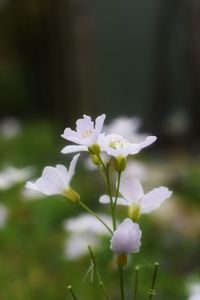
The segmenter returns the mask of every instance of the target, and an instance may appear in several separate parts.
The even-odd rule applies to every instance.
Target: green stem
[[[136,266],[135,269],[135,274],[134,289],[134,300],[137,300],[138,292],[138,288],[139,274],[139,268],[140,270],[139,266]]]
[[[116,230],[116,219],[114,207],[112,196],[111,186],[110,182],[109,169],[109,164],[108,167],[106,167],[100,155],[98,154],[97,154],[99,161],[100,161],[104,171],[106,179],[107,189],[110,201],[110,207],[112,218],[113,227],[113,231]]]
[[[124,285],[123,272],[123,268],[121,265],[119,268],[120,281],[120,285],[121,299],[124,300]]]
[[[81,201],[79,201],[79,204],[88,212],[100,221],[107,229],[111,234],[113,234],[112,230],[110,228],[98,215],[87,206]]]
[[[110,206],[112,218],[113,226],[113,231],[117,230],[116,229],[116,219],[114,205],[112,195],[110,180],[109,171],[109,167],[106,171],[106,172],[107,188],[109,197],[110,199]]]
[[[90,255],[94,268],[94,270],[96,274],[99,286],[101,287],[104,295],[107,300],[110,300],[110,298],[106,290],[100,274],[96,261],[95,257],[94,256],[93,252],[90,246],[88,246],[88,248]]]
[[[154,295],[155,297],[156,292],[155,291],[155,285],[157,274],[157,272],[159,264],[157,261],[154,265],[155,266],[153,275],[151,287],[149,293],[149,298],[147,299],[151,300]]]
[[[72,296],[72,297],[74,300],[78,300],[78,299],[74,293],[72,289],[72,286],[70,285],[67,287]]]
[[[114,203],[113,207],[114,205],[114,210],[116,206],[119,193],[120,183],[121,177],[121,173],[119,170],[118,175],[117,186],[115,199]]]

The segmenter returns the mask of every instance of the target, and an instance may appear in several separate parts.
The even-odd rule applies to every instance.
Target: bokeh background
[[[102,113],[107,113],[106,123],[119,116],[138,117],[142,120],[139,131],[158,135],[158,142],[136,158],[146,175],[145,183],[147,189],[153,186],[166,185],[174,191],[172,199],[152,216],[142,217],[143,241],[141,253],[134,258],[127,269],[127,287],[131,287],[134,279],[134,266],[139,263],[141,267],[140,299],[146,299],[150,284],[154,261],[159,261],[161,266],[157,284],[158,288],[157,299],[189,299],[191,292],[190,285],[195,282],[200,283],[200,142],[199,138],[200,118],[200,2],[195,0],[127,0],[123,1],[87,0],[25,0],[0,0],[0,184],[0,300],[70,299],[67,289],[67,284],[72,284],[80,299],[104,299],[96,282],[91,283],[89,279],[82,281],[90,263],[87,254],[72,260],[64,254],[64,245],[69,234],[63,227],[64,220],[78,215],[82,210],[67,203],[60,197],[39,198],[35,195],[30,196],[23,190],[26,179],[39,177],[44,166],[70,162],[69,158],[59,154],[65,143],[60,136],[66,126],[74,126],[75,120],[85,113],[95,117]],[[88,170],[83,157],[73,183],[80,192],[84,201],[97,210],[106,210],[98,205],[97,199],[104,191],[103,182],[96,172]],[[104,237],[101,246],[95,250],[104,279],[113,298],[118,299],[112,256],[108,248],[109,238]],[[127,288],[128,300],[132,298],[131,289]]]

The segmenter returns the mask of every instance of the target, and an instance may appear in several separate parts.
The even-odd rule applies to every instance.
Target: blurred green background
[[[7,221],[0,229],[0,300],[71,299],[67,289],[68,284],[72,284],[79,299],[104,299],[96,281],[91,283],[89,279],[82,281],[90,263],[88,255],[73,261],[65,258],[63,250],[65,240],[68,235],[63,228],[63,221],[67,218],[78,215],[82,210],[66,202],[60,197],[48,197],[34,201],[25,199],[23,192],[25,179],[18,180],[9,187],[4,186],[4,169],[10,165],[20,169],[30,166],[34,169],[30,178],[39,177],[44,166],[59,163],[67,164],[70,158],[59,154],[65,143],[60,136],[66,126],[74,126],[75,120],[85,113],[95,116],[101,113],[106,113],[108,121],[121,115],[142,117],[143,122],[142,131],[158,135],[158,142],[135,158],[147,166],[149,181],[147,187],[165,185],[173,190],[173,196],[168,205],[151,216],[142,217],[143,240],[140,254],[134,256],[126,271],[126,285],[127,299],[132,299],[132,287],[134,279],[134,265],[140,264],[140,300],[146,299],[151,280],[154,261],[160,261],[160,268],[157,284],[158,290],[155,299],[189,299],[188,284],[194,281],[200,282],[200,154],[199,132],[200,108],[200,2],[193,0],[188,1],[174,0],[151,1],[143,0],[121,1],[59,0],[55,1],[21,0],[0,0],[0,188],[0,204],[5,206],[8,211]],[[81,193],[83,201],[98,211],[107,209],[98,206],[97,199],[104,191],[103,181],[97,173],[85,170],[83,158],[72,185]],[[103,238],[101,249],[95,249],[96,257],[106,285],[114,300],[119,299],[116,283],[118,279],[116,274],[111,251],[109,249],[109,238]],[[123,209],[119,214],[124,215]]]

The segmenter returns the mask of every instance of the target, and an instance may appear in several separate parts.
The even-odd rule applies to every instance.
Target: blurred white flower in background
[[[200,300],[200,283],[193,283],[189,285],[189,296],[188,300]]]
[[[131,141],[133,141],[137,142],[143,139],[146,135],[139,133],[138,131],[140,128],[142,124],[142,120],[138,117],[130,117],[122,116],[112,120],[109,124],[104,126],[104,130],[106,134],[110,134],[115,133],[123,136]]]
[[[190,116],[189,116],[188,112],[181,109],[177,109],[171,113],[165,121],[163,125],[163,128],[165,132],[169,135],[174,136],[181,136],[185,135],[189,131],[191,124]]]
[[[105,236],[109,234],[108,230],[94,217],[90,215],[85,213],[78,216],[78,217],[67,219],[63,224],[63,228],[69,233],[69,237],[66,240],[64,246],[64,254],[67,259],[76,259],[85,255],[88,253],[88,246],[91,245],[95,249],[100,248],[101,244],[101,236]],[[112,225],[112,221],[111,217],[104,214],[100,214],[99,216],[110,228]]]
[[[144,163],[140,161],[130,160],[128,163],[124,172],[123,175],[129,177],[135,177],[141,181],[141,182],[145,182],[148,181],[150,174],[148,174],[148,168]]]
[[[29,189],[28,190],[25,186],[24,189],[23,189],[21,194],[22,196],[22,198],[21,199],[25,201],[28,201],[41,199],[45,196],[40,192],[35,190]]]
[[[75,260],[84,256],[88,254],[88,246],[91,245],[93,249],[96,249],[100,247],[100,241],[99,237],[98,237],[93,234],[81,233],[83,234],[78,234],[72,235],[65,241],[64,246],[64,254],[65,258],[71,260]]]
[[[5,225],[7,220],[8,214],[8,209],[2,204],[0,204],[0,228],[3,228]]]
[[[1,119],[0,126],[0,135],[1,135],[5,138],[9,140],[10,139],[14,138],[19,135],[21,134],[22,130],[22,125],[20,121],[14,118],[10,117],[2,120]],[[0,4],[1,2],[1,0],[0,0]]]
[[[18,183],[23,182],[30,178],[32,175],[34,171],[34,168],[32,167],[25,167],[20,169],[12,166],[8,166],[0,172],[0,190],[2,190],[10,188]]]

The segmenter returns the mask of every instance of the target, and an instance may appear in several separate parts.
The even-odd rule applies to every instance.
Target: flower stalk
[[[141,267],[137,266],[135,268],[135,273],[134,288],[134,298],[132,299],[137,300],[138,296],[138,288],[139,276],[139,272],[140,268]]]
[[[90,246],[88,246],[89,253],[93,264],[95,273],[98,281],[98,283],[102,290],[105,297],[105,299],[110,300],[110,298],[105,288],[100,272],[97,265],[95,257],[92,250]]]
[[[78,300],[78,299],[75,294],[73,290],[71,285],[70,284],[67,288],[69,291],[73,299],[74,300]]]
[[[124,300],[124,281],[123,270],[123,266],[119,266],[118,268],[119,270],[120,284],[121,299]]]
[[[148,300],[151,300],[156,293],[155,290],[155,286],[157,274],[157,272],[159,264],[157,261],[154,265],[154,271],[152,281],[151,287],[149,292],[149,296]]]
[[[111,229],[98,215],[86,205],[80,200],[79,203],[81,207],[82,207],[88,212],[100,221],[107,229],[111,234],[113,233]]]

